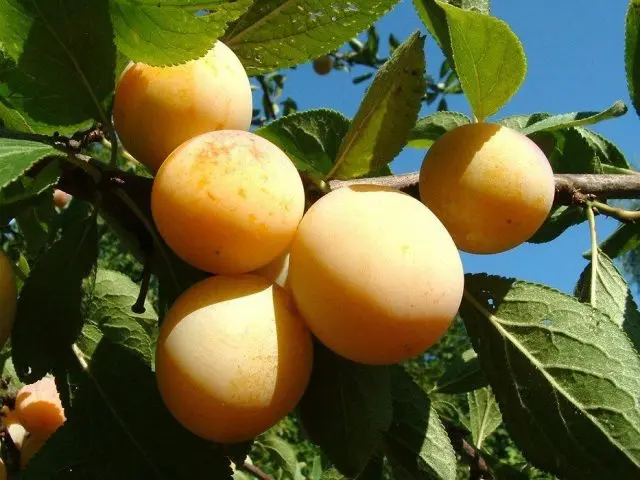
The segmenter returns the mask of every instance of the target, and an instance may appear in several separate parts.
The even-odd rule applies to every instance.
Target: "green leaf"
[[[393,400],[393,417],[392,426],[385,438],[384,451],[394,471],[394,478],[405,480],[414,480],[430,478],[437,478],[448,480],[456,478],[456,457],[447,433],[429,399],[425,393],[400,366],[395,366],[391,369],[391,376]]]
[[[322,475],[321,480],[349,480],[345,476],[341,474],[338,470],[334,468],[330,468],[330,469],[325,471]]]
[[[411,131],[409,138],[408,146],[414,148],[428,148],[445,133],[465,124],[471,123],[471,120],[465,115],[460,113],[448,112],[436,112],[418,120]]]
[[[381,67],[368,90],[350,127],[342,142],[334,167],[327,176],[333,178],[346,179],[364,176],[387,165],[406,145],[411,129],[415,125],[420,108],[425,86],[424,73],[425,69],[424,46],[425,37],[416,32],[397,48],[391,58]]]
[[[627,113],[628,109],[623,101],[617,101],[607,109],[601,112],[576,112],[558,115],[550,116],[523,129],[522,133],[526,135],[541,131],[550,131],[569,127],[584,126],[593,124],[621,116]]]
[[[482,448],[485,439],[491,435],[502,423],[502,417],[495,398],[490,388],[486,387],[468,393],[467,398],[469,406],[470,424],[473,442],[478,449]]]
[[[11,398],[15,398],[18,392],[24,385],[20,380],[16,372],[11,355],[11,348],[9,343],[7,342],[0,353],[1,369],[2,374],[1,376],[2,380],[0,383],[0,399]]]
[[[299,413],[302,425],[310,440],[320,446],[327,457],[344,475],[355,476],[362,471],[383,440],[383,436],[390,426],[392,417],[392,406],[388,368],[367,366],[349,361],[336,355],[317,342],[315,347],[314,367],[310,383],[299,405]]]
[[[296,451],[294,447],[286,441],[273,433],[268,433],[259,438],[258,442],[274,454],[278,462],[282,467],[287,477],[294,478],[297,470],[298,464]]]
[[[372,3],[365,0],[337,0],[330,2],[318,2],[311,0],[257,0],[245,14],[227,30],[222,40],[237,54],[249,75],[264,73],[303,63],[335,50],[371,25],[393,7],[399,0],[382,0]]]
[[[452,360],[442,376],[438,380],[437,384],[433,390],[438,393],[455,394],[469,392],[487,385],[487,380],[483,373],[475,351],[472,349],[468,349]]]
[[[629,93],[637,113],[640,115],[640,37],[639,33],[640,27],[640,0],[631,0],[627,11],[625,33],[625,64]]]
[[[419,16],[444,53],[451,67],[454,68],[454,60],[451,51],[451,42],[446,14],[439,4],[434,0],[413,0],[414,5]]]
[[[320,455],[316,455],[313,460],[313,463],[311,468],[310,479],[313,480],[320,480],[322,476],[322,458]]]
[[[637,408],[640,395],[640,358],[625,334],[606,315],[575,298],[541,285],[479,274],[466,276],[466,287],[461,312],[468,333],[491,385],[510,435],[528,459],[536,466],[562,478],[634,478],[640,474],[640,413]]]
[[[600,244],[599,248],[610,258],[617,258],[635,249],[640,247],[640,223],[628,223],[620,226],[606,239]],[[583,256],[588,256],[591,252],[586,252]]]
[[[151,0],[144,0],[133,2],[129,0],[109,0],[109,7],[118,48],[130,59],[152,65],[167,65],[185,62],[202,56],[213,47],[214,43],[224,32],[228,24],[238,19],[252,4],[252,0],[213,0],[197,2],[190,0],[163,1]]]
[[[526,75],[526,59],[522,44],[506,22],[485,14],[458,8],[436,0],[445,13],[449,30],[453,62],[464,92],[471,105],[472,110],[476,118],[481,121],[495,113],[506,104],[519,88]],[[503,72],[510,72],[506,76]]]
[[[158,392],[154,375],[148,365],[133,350],[111,340],[106,335],[91,356],[76,349],[76,354],[86,369],[75,368],[69,372],[69,379],[72,384],[70,405],[64,409],[68,420],[48,441],[28,465],[20,477],[26,479],[59,478],[125,479],[170,478],[201,478],[230,479],[232,473],[228,459],[210,443],[196,437],[180,426],[165,407]]]
[[[255,133],[267,139],[282,149],[294,163],[299,171],[312,173],[321,178],[327,175],[331,169],[337,156],[341,141],[349,129],[350,121],[337,111],[325,109],[317,109],[288,115],[256,130]]]
[[[490,0],[444,0],[445,2],[462,9],[475,11],[480,13],[489,14],[490,12]]]
[[[59,161],[55,160],[50,162],[36,174],[35,178],[28,177],[24,175],[5,188],[0,190],[0,209],[3,215],[12,214],[14,217],[23,207],[36,205],[43,199],[39,196],[48,196],[50,201],[53,191],[52,187],[58,182],[61,173]]]
[[[586,221],[586,217],[583,206],[569,206],[561,205],[559,206],[554,206],[549,216],[543,224],[528,242],[536,244],[545,243],[549,242],[557,238],[569,228]]]
[[[13,108],[47,127],[43,131],[50,133],[67,126],[77,126],[94,119],[107,123],[108,119],[105,113],[105,106],[114,89],[116,60],[116,51],[107,0],[97,0],[89,2],[82,0],[68,0],[64,2],[7,0],[0,4],[0,49],[17,64],[21,74],[3,78],[11,94],[9,100]],[[33,80],[24,83],[25,76]]]
[[[157,337],[158,318],[149,300],[145,301],[145,312],[141,314],[132,312],[132,307],[136,302],[138,296],[139,288],[128,276],[118,272],[102,269],[98,269],[91,291],[85,299],[84,309],[86,322],[82,331],[82,336],[76,341],[82,351],[92,353],[104,336],[115,343],[124,345],[136,352],[139,356],[152,365],[155,351],[155,341]]]
[[[82,280],[90,274],[98,255],[96,219],[92,216],[73,226],[55,243],[33,267],[30,275],[22,288],[18,301],[16,320],[11,339],[13,359],[18,374],[24,382],[37,380],[63,363],[69,354],[71,346],[76,339],[82,327],[81,301],[83,297]]]
[[[5,138],[0,138],[0,190],[23,175],[30,168],[45,158],[52,156],[62,156],[61,152],[49,145],[34,141]]]
[[[585,303],[589,303],[604,313],[620,327],[625,331],[638,350],[640,351],[640,313],[625,279],[615,266],[612,260],[601,251],[598,251],[595,283],[595,303],[592,302],[591,293],[591,287],[593,279],[591,261],[583,271],[575,288],[575,296]]]

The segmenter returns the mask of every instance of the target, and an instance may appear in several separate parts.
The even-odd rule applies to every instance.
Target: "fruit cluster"
[[[183,426],[203,438],[224,443],[242,442],[268,429],[294,408],[307,387],[313,365],[313,338],[350,361],[373,365],[397,364],[424,352],[441,338],[455,317],[463,296],[464,274],[459,250],[475,253],[495,253],[511,249],[531,237],[548,216],[554,197],[553,174],[545,155],[530,139],[508,128],[484,123],[468,124],[446,133],[428,151],[420,172],[420,201],[401,191],[372,184],[343,187],[326,194],[305,211],[305,192],[299,172],[284,152],[271,142],[249,131],[252,113],[251,87],[243,65],[228,47],[219,41],[206,56],[178,66],[157,67],[131,62],[117,84],[113,112],[116,129],[126,150],[155,173],[151,202],[154,223],[167,245],[188,264],[213,275],[185,291],[170,308],[161,325],[156,351],[156,376],[160,393],[168,409]]]
[[[66,420],[65,413],[57,389],[54,377],[46,376],[34,383],[26,385],[19,390],[16,396],[14,410],[6,406],[2,407],[2,425],[11,438],[13,444],[20,453],[20,463],[23,468],[39,450],[54,432],[63,425]],[[0,478],[4,477],[0,473]]]

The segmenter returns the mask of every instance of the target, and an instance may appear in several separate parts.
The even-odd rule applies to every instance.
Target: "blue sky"
[[[637,167],[640,163],[640,120],[631,106],[625,78],[624,61],[624,19],[628,2],[624,0],[577,0],[524,2],[509,0],[492,0],[492,14],[506,21],[522,41],[528,61],[527,79],[515,96],[494,118],[541,111],[553,113],[604,109],[620,98],[631,108],[626,116],[596,125],[594,129],[616,143]],[[590,247],[587,223],[569,230],[554,242],[542,245],[525,244],[511,251],[496,255],[482,256],[462,254],[466,272],[485,272],[540,282],[570,293],[586,263],[580,254]],[[351,78],[368,70],[361,68],[350,73],[334,72],[324,77],[316,76],[308,63],[288,72],[285,94],[295,98],[301,110],[323,107],[335,108],[351,118],[355,114],[367,85],[352,86]],[[382,46],[386,49],[386,39],[391,32],[402,40],[417,29],[427,32],[415,12],[410,0],[402,0],[395,9],[378,23]],[[425,151],[405,149],[392,165],[394,172],[399,173],[418,170]],[[433,39],[429,36],[426,49],[428,73],[437,73],[443,57]],[[597,220],[599,238],[604,239],[618,224],[601,216]],[[449,109],[469,114],[469,107],[463,96],[449,97]],[[436,109],[433,105],[423,109],[423,116]]]

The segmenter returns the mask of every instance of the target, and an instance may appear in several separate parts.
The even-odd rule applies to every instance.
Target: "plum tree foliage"
[[[388,57],[382,58],[376,24],[398,1],[336,0],[332,2],[241,0],[196,3],[186,0],[147,2],[6,0],[0,4],[0,350],[2,417],[0,477],[49,478],[382,479],[531,478],[628,479],[640,477],[640,313],[615,259],[637,249],[639,212],[611,205],[608,200],[639,196],[640,177],[617,147],[589,127],[628,113],[621,101],[601,111],[501,115],[501,109],[519,89],[527,73],[526,48],[509,25],[492,14],[489,0],[413,0],[424,27],[402,41],[390,35]],[[580,222],[589,222],[592,248],[572,296],[529,281],[467,272],[460,251],[495,255],[528,242],[546,244]],[[281,70],[308,62],[319,76],[363,65],[370,69],[352,83],[371,82],[353,119],[327,108],[298,111],[292,98],[278,104],[286,79]],[[640,1],[630,0],[625,26],[625,64],[632,104],[640,113]],[[414,174],[393,175],[393,161],[404,148],[418,149],[424,160]],[[446,59],[435,76],[425,57],[425,36],[436,40]],[[618,219],[621,227],[607,240],[596,237],[597,213]],[[464,94],[473,115],[448,111],[446,97]]]

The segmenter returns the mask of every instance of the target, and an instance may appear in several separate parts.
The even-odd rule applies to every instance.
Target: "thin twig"
[[[267,474],[253,464],[249,463],[245,461],[240,469],[248,472],[255,476],[261,480],[273,480],[272,477]]]
[[[124,149],[122,145],[120,143],[120,155],[126,159],[127,161],[135,164],[137,161],[128,151]],[[113,155],[113,147],[111,142],[105,138],[103,138],[101,143],[105,147],[111,150]]]
[[[593,208],[591,204],[589,204],[586,210],[587,216],[589,222],[591,245],[591,271],[590,294],[590,303],[592,307],[596,308],[596,293],[598,262],[598,248],[596,227],[596,223]]]
[[[614,207],[598,201],[592,201],[591,205],[596,208],[599,213],[615,218],[623,222],[634,222],[640,220],[640,211],[636,211],[621,209],[623,208]]]

